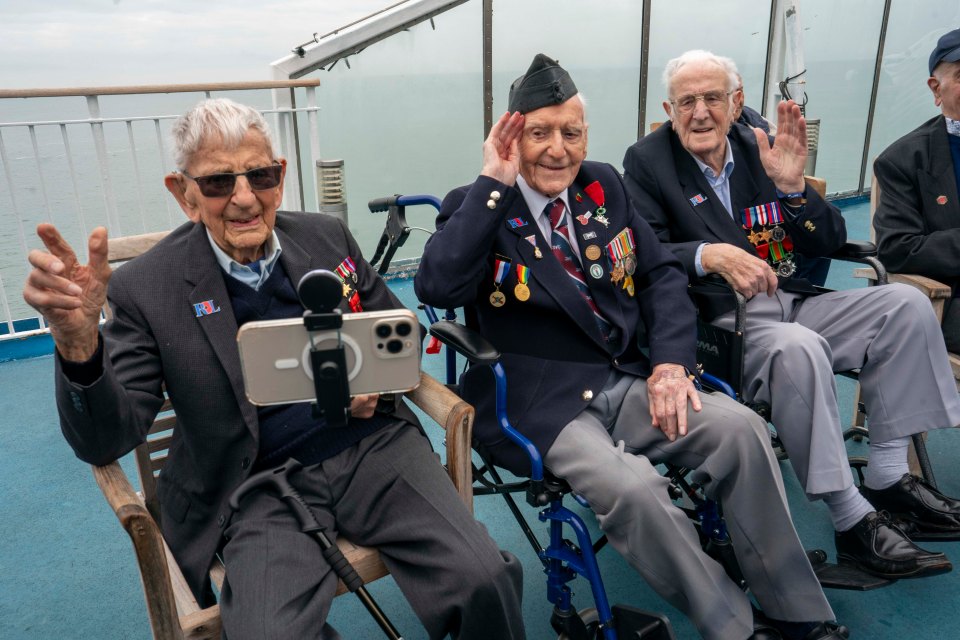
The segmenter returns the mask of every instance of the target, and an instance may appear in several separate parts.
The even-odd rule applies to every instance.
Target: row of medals
[[[624,256],[622,260],[616,262],[611,272],[611,280],[614,285],[623,281],[625,277],[630,279],[625,285],[630,296],[634,296],[634,287],[632,281],[632,276],[635,272],[637,265],[635,253],[631,252]],[[517,299],[522,302],[529,300],[531,294],[529,288],[526,284],[518,282],[514,288],[514,294]],[[498,308],[504,306],[506,299],[498,286],[490,295],[489,300],[491,305]],[[590,260],[597,260],[600,256],[600,248],[596,245],[590,245],[584,251],[586,257]],[[592,277],[597,278],[602,277],[603,271],[599,264],[593,264],[589,270]],[[537,247],[535,257],[542,257]]]
[[[782,242],[786,237],[786,232],[780,225],[775,225],[769,228],[764,227],[759,231],[752,230],[747,236],[748,241],[757,248],[761,243],[777,242]],[[795,264],[791,258],[787,256],[784,260],[774,263],[777,274],[782,277],[788,277],[792,276],[796,268]]]

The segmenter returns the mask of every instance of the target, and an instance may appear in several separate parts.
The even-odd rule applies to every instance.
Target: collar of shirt
[[[729,214],[732,216],[732,207],[730,193],[729,179],[734,169],[734,162],[732,154],[732,148],[728,139],[727,142],[723,168],[718,176],[713,169],[700,160],[697,156],[691,153],[690,154],[697,164],[707,181],[723,204]]]
[[[282,251],[280,245],[278,237],[274,229],[266,243],[264,258],[259,261],[259,271],[247,265],[243,265],[235,261],[218,246],[207,228],[208,240],[214,252],[217,262],[226,273],[235,279],[251,287],[257,291],[269,277]]]
[[[947,131],[949,135],[956,136],[960,137],[960,120],[955,120],[945,116],[946,125]]]
[[[528,185],[522,175],[518,174],[517,185],[524,199],[549,247],[551,245],[552,229],[549,218],[545,213],[546,206],[554,200],[559,199],[563,201],[569,218],[572,210],[569,204],[568,197],[569,188],[565,190],[555,198],[548,197],[538,192]],[[578,254],[579,249],[575,234],[568,234],[571,236],[568,240],[574,253]],[[568,231],[572,226],[572,221],[568,220]]]

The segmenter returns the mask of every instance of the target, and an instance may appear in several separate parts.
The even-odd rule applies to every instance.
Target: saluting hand
[[[687,434],[687,405],[688,399],[694,411],[699,412],[702,408],[699,395],[691,380],[687,376],[683,366],[675,364],[663,363],[655,366],[651,375],[646,381],[649,407],[653,427],[660,429],[671,442]]]
[[[772,148],[766,133],[758,128],[753,128],[757,139],[761,162],[768,176],[779,190],[785,193],[803,192],[805,185],[803,175],[808,153],[806,123],[798,105],[792,100],[777,104],[777,133]]]
[[[58,351],[66,360],[79,362],[87,360],[95,353],[98,342],[98,329],[101,310],[106,300],[107,285],[112,271],[107,261],[107,230],[103,227],[96,227],[89,236],[88,247],[90,260],[87,265],[80,264],[74,251],[53,225],[44,223],[37,226],[37,232],[48,251],[32,250],[27,257],[33,268],[28,275],[23,292],[24,300],[43,315],[49,326]]]
[[[524,116],[518,112],[511,113],[505,112],[493,126],[483,144],[483,165],[481,174],[499,181],[509,186],[513,186],[519,173],[519,157],[518,144],[523,132],[524,122]]]

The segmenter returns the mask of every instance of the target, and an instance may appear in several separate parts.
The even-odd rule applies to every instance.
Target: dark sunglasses
[[[213,198],[229,196],[234,192],[237,177],[244,176],[247,180],[251,189],[257,191],[270,189],[275,187],[280,183],[282,167],[279,163],[263,167],[256,168],[240,173],[220,173],[194,177],[185,171],[180,171],[184,176],[196,182],[201,192],[204,196]]]

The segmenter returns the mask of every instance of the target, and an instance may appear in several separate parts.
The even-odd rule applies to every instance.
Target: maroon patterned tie
[[[611,327],[608,321],[604,318],[592,297],[580,266],[579,260],[575,257],[569,241],[567,218],[565,214],[565,203],[559,198],[546,205],[545,211],[550,221],[552,230],[551,239],[552,251],[563,267],[592,311],[602,335],[606,341],[610,335]]]

